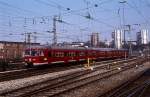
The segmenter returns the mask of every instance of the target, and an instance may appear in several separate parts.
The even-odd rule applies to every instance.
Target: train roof
[[[37,47],[27,47],[27,49],[57,49],[70,50],[84,50],[88,48],[84,47],[77,47],[63,46],[37,46],[39,47],[35,46]]]
[[[106,51],[112,51],[119,50],[123,51],[127,49],[122,49],[108,48],[93,48],[89,47],[91,48],[83,47],[78,47],[64,46],[37,46],[39,47],[35,46],[37,47],[31,47],[30,49],[53,49],[51,50],[56,49],[60,50],[58,49],[66,50],[93,50]],[[30,48],[26,48],[28,49]]]
[[[90,49],[94,50],[107,51],[113,51],[118,50],[123,51],[128,49],[122,49],[110,48],[92,48]]]
[[[84,47],[77,47],[65,46],[57,46],[55,47],[54,45],[53,47],[49,47],[46,49],[50,49],[55,50],[53,49],[61,50],[59,49],[64,50],[86,50],[88,48]]]

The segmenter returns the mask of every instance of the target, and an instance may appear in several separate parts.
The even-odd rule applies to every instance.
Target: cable
[[[40,17],[34,17],[37,18],[42,18]],[[48,15],[46,18],[49,17]],[[29,17],[28,19],[30,19]],[[36,0],[36,1],[37,1],[38,0]],[[42,0],[40,0],[40,1],[41,1]],[[60,6],[60,5],[59,4],[59,6]],[[24,17],[23,16],[23,18],[24,18]],[[51,18],[52,18],[52,17],[51,16]]]
[[[93,18],[90,18],[88,19],[98,23],[103,24],[109,27],[114,28],[116,28],[114,26],[108,23],[106,23],[98,19],[91,17]],[[78,11],[76,10],[71,11],[73,10],[66,12],[64,13],[66,14],[71,13],[72,14],[83,17],[83,18],[87,18],[85,16],[79,13],[80,14],[76,13]],[[58,8],[58,6],[56,5],[50,4],[46,4],[44,5],[52,6],[56,8]],[[70,26],[76,26],[77,28],[78,24],[67,24]],[[61,9],[61,10],[66,11],[66,8],[62,6]],[[91,5],[93,6],[88,7],[90,8],[94,8],[96,6]],[[87,9],[85,8],[84,9],[80,9],[78,10],[83,11]],[[34,17],[34,19],[38,18],[42,18],[40,17]],[[25,29],[30,29],[28,27]],[[38,1],[42,1],[40,0],[35,0]],[[32,17],[31,19],[33,19]],[[107,0],[107,1],[108,1],[109,0]],[[105,2],[106,2],[106,1],[105,0]],[[57,3],[56,2],[56,4],[57,4]],[[59,4],[59,6],[60,6],[60,5]],[[24,18],[24,17],[23,16],[23,18]],[[29,17],[29,19],[30,19],[30,18]],[[32,27],[33,27],[33,26],[32,25]],[[32,30],[33,30],[33,29],[32,28]],[[36,30],[37,30],[37,29],[36,28]]]
[[[41,0],[33,0],[36,2],[40,4],[42,4],[52,7],[56,8],[58,6],[55,6],[49,3],[45,2]]]
[[[99,3],[99,4],[103,4],[112,2],[113,1],[115,0],[103,0],[104,1]],[[101,1],[102,1],[102,0],[98,0]]]
[[[94,19],[92,19],[91,17],[91,20],[95,20],[94,21],[99,23],[104,24],[109,27],[114,28],[116,27],[113,27],[113,26],[109,24],[104,22],[97,19],[92,18]],[[69,13],[71,13],[75,15],[81,16],[85,18],[87,17],[80,14],[72,12],[74,11],[69,11]],[[49,5],[49,3],[47,3],[43,1],[42,0],[43,4],[47,4],[46,5],[48,4],[48,6],[54,7],[57,8],[59,8],[51,5]],[[59,6],[61,6],[61,8],[64,8],[63,11],[65,10],[66,12],[65,8],[66,7],[64,7],[59,4],[55,3],[56,4]],[[105,0],[107,1],[100,3],[102,4],[106,3],[111,0]],[[79,9],[82,10],[86,10],[88,8],[83,8],[85,9]],[[87,7],[90,8],[95,7],[93,6],[89,6],[91,7]],[[37,1],[42,1],[40,0],[34,0]],[[65,12],[64,14],[66,14]]]
[[[149,23],[149,19],[148,21],[146,18],[142,13],[137,7],[135,3],[133,2],[131,2],[135,5],[133,6],[129,3],[127,1],[127,3],[129,6],[130,7],[134,9],[145,21],[147,23]]]
[[[0,4],[5,6],[9,6],[8,7],[16,9],[22,11],[29,13],[34,13],[39,14],[39,13],[28,10],[14,6],[6,2],[0,1]]]

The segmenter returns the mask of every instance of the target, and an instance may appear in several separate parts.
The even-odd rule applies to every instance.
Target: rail
[[[59,95],[65,93],[69,91],[86,85],[97,81],[98,80],[102,80],[100,79],[106,78],[119,73],[126,70],[131,68],[135,68],[137,64],[138,66],[140,62],[141,63],[145,61],[144,59],[140,58],[139,60],[135,59],[131,61],[132,60],[127,61],[130,63],[124,65],[120,65],[122,66],[118,67],[122,69],[117,69],[118,65],[115,67],[108,69],[110,70],[105,70],[104,72],[98,73],[93,75],[91,73],[95,73],[98,72],[101,67],[98,67],[96,68],[92,71],[87,70],[74,73],[75,74],[69,74],[55,79],[46,81],[47,82],[38,83],[34,85],[26,87],[21,88],[17,90],[16,90],[1,94],[2,96],[11,97],[11,96],[16,97],[26,97],[31,96],[31,95],[36,97],[42,95],[44,95],[44,93],[49,96]],[[88,75],[90,74],[92,75]]]

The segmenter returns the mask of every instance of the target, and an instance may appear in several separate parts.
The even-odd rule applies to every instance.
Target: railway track
[[[63,71],[69,69],[77,68],[82,67],[81,65],[77,65],[75,66],[65,66],[61,67],[60,66],[58,67],[57,67],[53,68],[55,67],[49,68],[51,67],[45,68],[47,67],[44,68],[40,68],[42,69],[39,68],[35,68],[25,69],[10,71],[2,73],[4,72],[1,72],[0,75],[0,82],[5,81],[17,79],[28,77],[33,76],[45,74],[59,71]]]
[[[150,80],[148,80],[146,81],[140,85],[137,86],[132,88],[129,90],[125,92],[124,92],[117,96],[118,97],[125,97],[123,96],[128,97],[146,97],[150,96],[150,94],[148,94],[149,92],[145,91],[149,89],[147,88],[150,88]],[[147,95],[148,96],[143,96],[143,95]]]
[[[126,82],[121,85],[122,86],[117,87],[110,91],[100,96],[101,97],[148,97],[150,96],[149,91],[150,93],[150,69],[148,70],[141,75],[141,76],[134,78],[133,79]],[[150,61],[149,59],[145,59],[148,61]],[[136,68],[138,68],[137,66]]]
[[[58,95],[62,94],[75,89],[83,86],[96,81],[119,73],[120,72],[124,71],[128,69],[133,68],[140,63],[144,62],[144,59],[140,59],[140,60],[135,59],[131,61],[127,61],[129,62],[127,66],[127,64],[118,67],[122,69],[115,68],[119,66],[118,65],[115,67],[109,67],[109,70],[104,70],[104,72],[99,72],[99,69],[101,69],[101,67],[98,67],[96,68],[92,71],[87,70],[83,71],[81,71],[70,74],[65,75],[61,77],[55,79],[51,79],[45,82],[39,83],[26,87],[25,87],[15,90],[1,94],[1,96],[10,97],[27,97],[31,96],[35,97],[44,96],[44,97],[51,96],[56,96],[60,97]]]
[[[73,66],[75,65],[72,65],[68,66],[61,66],[63,67],[59,66],[55,66],[46,68],[46,67],[41,69],[40,67],[40,69],[34,68],[26,69],[16,70],[12,71],[0,72],[0,82],[5,81],[17,79],[28,77],[39,75],[50,73],[55,72],[62,71],[70,69],[79,68],[84,66],[82,65],[77,65]],[[97,62],[93,65],[102,65],[101,68],[110,68],[110,66],[115,66],[121,63],[125,63],[129,61],[135,60],[138,58],[134,58],[130,59],[125,59],[127,60],[122,59],[110,60],[98,62]]]
[[[32,68],[28,69],[14,70],[12,71],[0,72],[0,82],[5,81],[17,79],[22,78],[33,76],[45,74],[55,72],[62,71],[66,70],[71,69],[82,67],[84,66],[82,65],[74,65],[76,66],[72,65],[68,66],[68,65],[66,66],[50,66],[52,67],[48,66],[47,68],[47,66],[41,69],[42,68]],[[109,60],[106,61],[98,62],[94,65],[105,64],[109,63],[124,60],[122,59],[118,59],[114,60],[110,60],[108,61]]]
[[[150,97],[150,69],[148,70],[144,73],[144,74],[137,78],[127,82],[111,91],[110,92],[103,95],[101,96],[104,97]]]
[[[17,70],[2,72],[0,72],[0,82],[5,81],[17,79],[28,77],[39,75],[50,73],[55,72],[67,70],[77,68],[83,67],[83,65],[72,65],[68,66],[69,65],[65,66],[57,66],[49,67],[51,66],[47,67],[47,66],[41,69],[42,68],[35,68],[25,69]],[[93,65],[102,65],[102,64],[104,65],[100,67],[102,68],[106,68],[110,66],[108,65],[116,65],[122,62],[132,61],[133,60],[137,58],[133,58],[131,59],[126,59],[128,60],[120,59],[110,60],[98,62],[97,62]]]
[[[121,90],[117,91],[111,95],[106,97],[149,97],[150,95],[148,91],[150,91],[149,88],[150,90],[150,80],[146,80],[145,82],[141,83],[140,84],[133,87],[129,89],[128,87],[128,90],[121,92]]]

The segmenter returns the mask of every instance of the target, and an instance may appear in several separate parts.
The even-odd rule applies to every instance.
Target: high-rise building
[[[137,32],[137,45],[141,45],[142,44],[141,41],[141,32]]]
[[[148,30],[147,29],[143,29],[139,32],[137,32],[137,44],[139,45],[144,44],[148,44],[149,40]]]
[[[113,42],[115,43],[113,43],[115,48],[119,49],[122,48],[123,34],[123,30],[118,29],[116,30],[113,32],[112,33]]]
[[[91,46],[94,47],[98,47],[99,45],[99,33],[92,33],[91,38]]]

